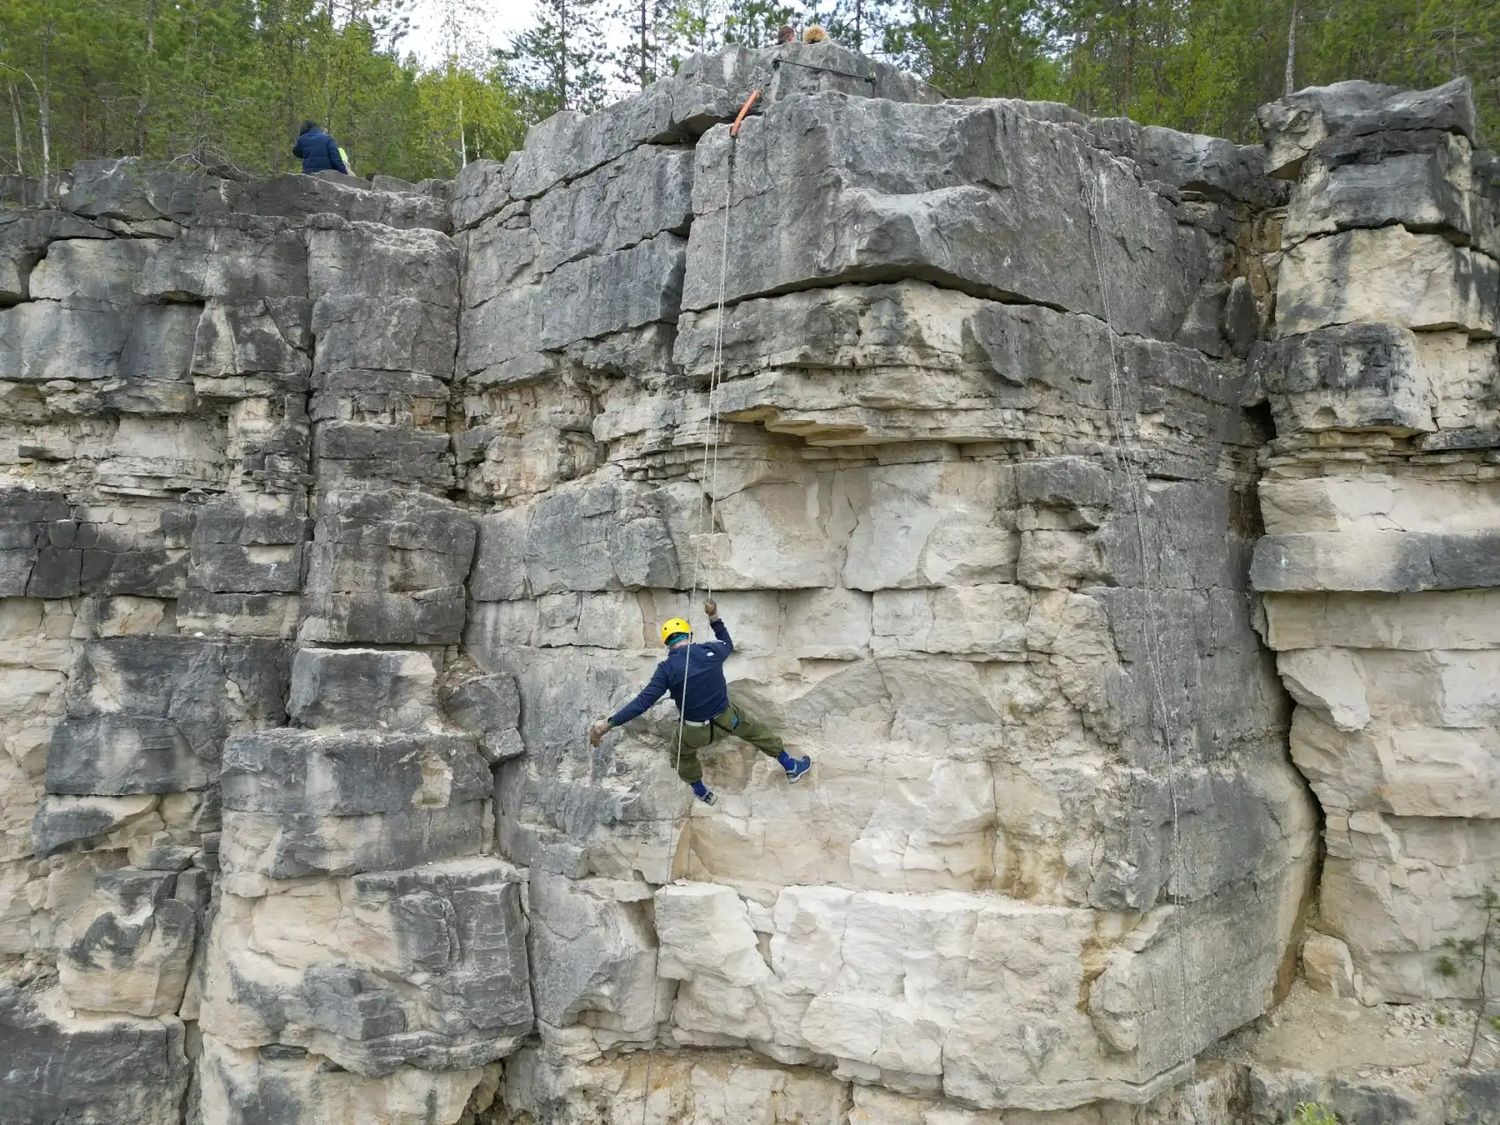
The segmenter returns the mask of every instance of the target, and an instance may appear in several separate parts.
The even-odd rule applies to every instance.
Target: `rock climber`
[[[694,644],[690,622],[676,617],[664,622],[659,633],[668,650],[666,658],[659,662],[647,686],[616,713],[591,724],[589,742],[596,747],[610,730],[630,722],[650,709],[665,694],[669,694],[678,707],[680,719],[674,738],[674,756],[679,776],[690,785],[695,796],[705,804],[714,805],[716,797],[703,781],[699,752],[722,736],[732,736],[748,742],[765,755],[779,761],[789,783],[797,783],[812,767],[810,757],[793,758],[786,750],[781,737],[742,708],[729,693],[722,666],[734,649],[729,631],[718,614],[715,600],[703,604],[716,640]]]
[[[312,174],[332,170],[348,175],[348,167],[337,144],[331,136],[316,123],[310,120],[304,122],[293,148],[293,155],[301,159],[304,174]]]
[[[795,29],[789,24],[783,24],[778,32],[777,39],[777,45],[783,45],[796,42],[797,37]]]
[[[828,33],[820,26],[816,25],[811,25],[803,32],[803,42],[806,44],[813,44],[829,41]]]

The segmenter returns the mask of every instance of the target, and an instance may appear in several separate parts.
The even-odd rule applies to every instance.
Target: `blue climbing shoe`
[[[715,794],[701,781],[693,783],[691,787],[696,798],[705,804],[711,806],[715,804],[717,799]]]
[[[784,768],[788,782],[794,785],[813,768],[810,757],[804,757],[790,759],[790,764],[784,764]]]

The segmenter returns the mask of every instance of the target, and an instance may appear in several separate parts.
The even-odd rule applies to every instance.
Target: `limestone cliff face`
[[[1308,1084],[1221,1042],[1288,995],[1306,942],[1309,977],[1367,1003],[1478,996],[1477,980],[1440,984],[1431,967],[1441,939],[1473,931],[1475,898],[1499,867],[1487,589],[1495,584],[1496,194],[1462,83],[1418,96],[1354,83],[1268,106],[1266,150],[1012,101],[948,102],[906,76],[830,45],[694,59],[679,76],[594,116],[550,118],[506,164],[475,163],[450,186],[288,177],[247,183],[128,161],[80,166],[59,206],[0,211],[0,624],[0,974],[0,1117],[9,1122],[771,1123],[1041,1125],[1280,1122]],[[719,804],[696,806],[670,768],[666,709],[589,751],[583,732],[650,673],[657,624],[711,588],[734,634],[733,690],[818,765],[797,788],[746,748],[706,756]],[[1484,1110],[1487,1085],[1444,1075],[1431,1096]],[[765,96],[736,141],[726,126],[752,87]],[[1346,1081],[1334,1099],[1377,1096]]]

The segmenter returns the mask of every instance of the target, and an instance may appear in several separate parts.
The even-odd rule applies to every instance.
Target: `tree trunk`
[[[569,108],[568,99],[569,95],[568,82],[569,59],[568,54],[568,11],[566,1],[559,3],[558,14],[558,55],[557,64],[559,109],[565,110]]]
[[[1295,91],[1295,60],[1297,25],[1299,13],[1299,0],[1292,0],[1289,22],[1287,51],[1285,63],[1284,82],[1284,96],[1289,96]]]
[[[55,25],[49,22],[43,42],[42,57],[42,82],[39,89],[33,80],[33,90],[37,97],[42,156],[42,194],[44,199],[50,195],[51,163],[50,158],[51,130],[50,107],[50,49],[56,30]]]
[[[152,82],[154,74],[154,32],[159,0],[149,0],[147,11],[145,50],[145,61],[141,83],[141,91],[137,104],[135,131],[135,150],[138,155],[145,156],[147,144],[147,122],[150,106]]]
[[[467,145],[464,110],[464,101],[462,87],[460,86],[458,106],[459,114],[460,148],[460,169],[467,166]]]
[[[649,0],[640,0],[639,7],[639,33],[640,67],[639,76],[641,89],[645,89],[650,84],[650,74],[652,69],[649,64],[648,17],[648,8]]]
[[[23,129],[21,113],[19,92],[13,83],[8,86],[9,97],[14,130],[17,175],[25,176],[24,159]]]

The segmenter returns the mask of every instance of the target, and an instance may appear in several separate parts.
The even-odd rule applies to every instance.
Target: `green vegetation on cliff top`
[[[326,125],[350,153],[356,174],[378,172],[410,179],[452,175],[466,159],[502,156],[522,142],[527,124],[561,107],[591,110],[663,75],[695,51],[729,43],[770,44],[782,22],[822,21],[835,39],[906,66],[953,96],[996,95],[1059,100],[1095,115],[1127,114],[1142,122],[1254,141],[1254,108],[1293,88],[1356,77],[1408,86],[1426,86],[1469,74],[1490,138],[1500,124],[1500,27],[1491,0],[835,0],[784,4],[763,0],[537,0],[535,23],[504,50],[482,49],[481,15],[468,0],[8,0],[0,9],[0,171],[55,175],[77,159],[132,154],[226,160],[253,171],[296,169],[289,151],[297,122],[308,116]],[[439,61],[423,63],[409,50],[411,21],[421,15],[438,31]]]

